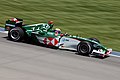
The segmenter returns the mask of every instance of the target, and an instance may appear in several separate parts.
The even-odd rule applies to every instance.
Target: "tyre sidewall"
[[[12,29],[8,32],[8,38],[13,41],[21,41],[23,39],[24,35],[24,31],[19,27],[16,27]],[[15,33],[17,34],[16,37],[12,35]]]
[[[87,55],[91,54],[93,50],[93,47],[91,43],[89,42],[83,41],[79,43],[77,47],[78,54]]]

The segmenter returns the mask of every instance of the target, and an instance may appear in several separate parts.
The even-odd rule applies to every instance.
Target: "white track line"
[[[9,32],[7,31],[0,31],[2,33],[8,34],[7,33]]]
[[[120,56],[115,55],[111,54],[108,56],[119,57],[120,57]]]

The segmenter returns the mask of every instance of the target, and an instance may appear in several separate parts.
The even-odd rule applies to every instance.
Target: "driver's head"
[[[61,33],[61,29],[57,28],[56,27],[55,32],[58,32],[60,34]]]

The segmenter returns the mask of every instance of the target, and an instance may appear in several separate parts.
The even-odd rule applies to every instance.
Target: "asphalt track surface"
[[[5,38],[7,35],[8,34],[0,33],[0,80],[120,80],[120,58],[114,57],[109,57],[105,59],[101,59],[92,57],[87,57],[75,54],[75,52],[63,50],[58,50],[44,47],[30,44],[20,42],[16,42],[10,41]]]

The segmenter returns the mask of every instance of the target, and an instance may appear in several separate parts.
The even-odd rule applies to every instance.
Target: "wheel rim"
[[[81,53],[88,53],[88,46],[84,44],[80,46]]]
[[[15,40],[18,40],[20,38],[19,33],[17,30],[13,30],[15,31],[11,31],[11,38]]]

